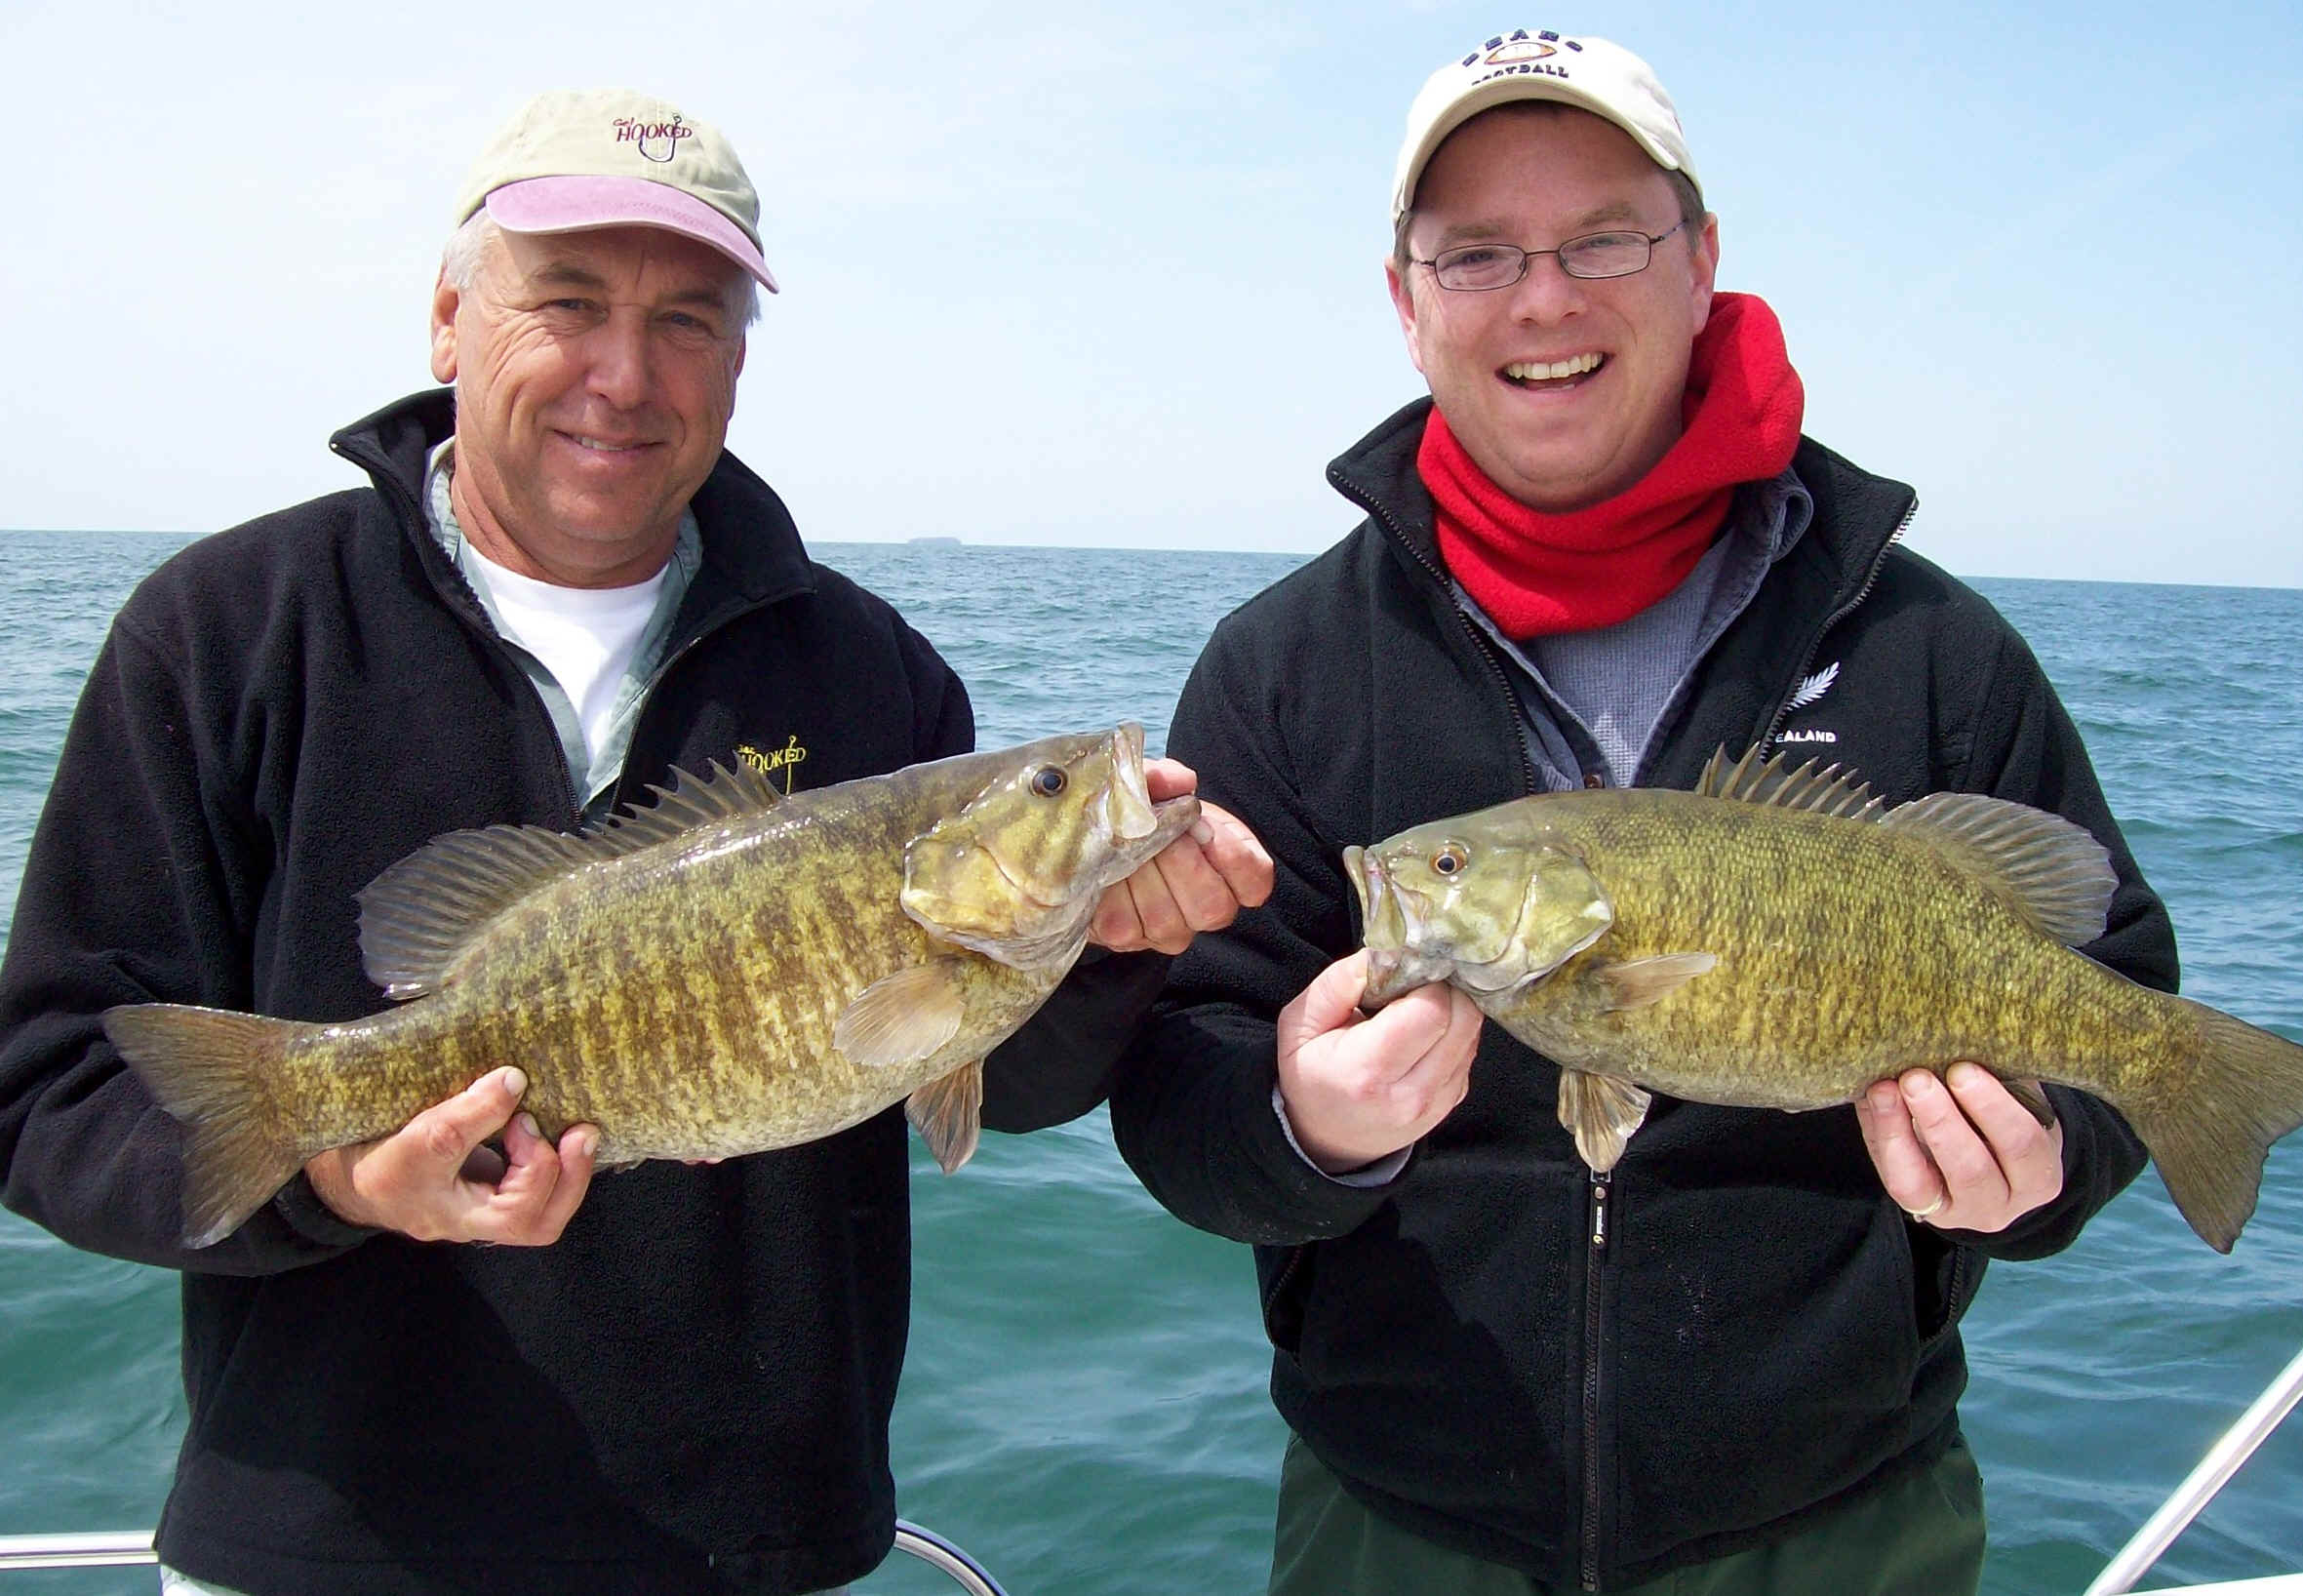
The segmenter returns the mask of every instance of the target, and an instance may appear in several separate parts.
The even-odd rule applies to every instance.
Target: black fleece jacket
[[[1221,622],[1184,689],[1168,744],[1274,854],[1274,898],[1176,961],[1167,997],[1124,1062],[1111,1104],[1117,1144],[1155,1196],[1189,1223],[1255,1245],[1279,1412],[1358,1497],[1414,1533],[1567,1586],[1609,1589],[1773,1537],[1949,1445],[1966,1371],[1956,1327],[1990,1257],[2033,1257],[2061,1248],[2142,1166],[2141,1146],[2114,1111],[2080,1093],[2049,1089],[2066,1135],[2063,1195],[1997,1236],[1951,1235],[1912,1224],[1884,1194],[1848,1106],[1798,1115],[1657,1099],[1610,1180],[1590,1177],[1556,1119],[1556,1066],[1487,1025],[1466,1098],[1386,1185],[1363,1189],[1325,1179],[1290,1147],[1273,1106],[1275,1013],[1358,939],[1341,848],[1532,791],[1515,681],[1446,586],[1414,457],[1428,400],[1398,414],[1330,467],[1330,480],[1370,513],[1356,533]],[[1815,499],[1815,520],[1711,652],[1658,734],[1654,784],[1689,788],[1715,747],[1811,741],[1898,804],[1943,788],[1987,792],[2065,814],[2106,843],[2121,878],[2104,938],[2085,950],[2132,978],[2170,990],[2177,976],[2170,926],[2121,840],[2072,724],[2023,642],[1980,597],[1894,543],[1914,496],[1804,441],[1793,467]],[[1826,693],[1790,710],[1801,681],[1836,668]]]
[[[573,827],[577,805],[548,712],[422,521],[417,501],[426,451],[453,426],[444,390],[389,406],[332,441],[375,482],[203,539],[154,573],[124,607],[91,673],[34,840],[0,981],[0,1199],[86,1249],[181,1269],[188,1428],[158,1537],[162,1559],[195,1576],[258,1594],[807,1592],[861,1576],[888,1551],[894,1528],[886,1431],[905,1341],[909,1284],[908,1138],[899,1108],[816,1143],[702,1168],[657,1163],[599,1178],[558,1245],[542,1249],[428,1245],[343,1225],[298,1180],[233,1236],[195,1254],[179,1245],[179,1134],[102,1037],[106,1006],[165,999],[325,1021],[385,1006],[360,967],[355,892],[437,833],[507,821]],[[776,495],[725,454],[694,501],[704,554],[632,738],[618,800],[749,747],[805,750],[793,778],[814,787],[969,749],[973,715],[959,680],[889,606],[808,557]],[[1018,1131],[1071,1117],[1099,1101],[1120,1043],[1157,990],[1165,960],[1137,956],[1084,964],[987,1069],[986,1122]]]

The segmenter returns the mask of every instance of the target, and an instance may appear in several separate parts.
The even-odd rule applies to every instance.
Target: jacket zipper
[[[1599,1279],[1609,1242],[1611,1172],[1592,1172],[1590,1178],[1590,1227],[1588,1235],[1581,1407],[1584,1470],[1580,1583],[1585,1591],[1599,1590],[1599,1517],[1601,1490],[1598,1457],[1605,1394],[1602,1387],[1600,1346],[1606,1326]],[[1449,608],[1516,716],[1521,711],[1507,673],[1493,647],[1456,604]],[[1383,508],[1370,503],[1369,510],[1444,594],[1449,591],[1447,579]],[[1535,793],[1539,783],[1525,740],[1515,720],[1512,730],[1520,753],[1524,792]],[[1282,1278],[1292,1272],[1292,1262]]]
[[[1607,1330],[1601,1277],[1608,1260],[1611,1237],[1611,1172],[1591,1172],[1581,1396],[1581,1420],[1584,1461],[1580,1570],[1580,1588],[1596,1593],[1600,1587],[1600,1514],[1602,1503],[1599,1454],[1606,1396],[1602,1375],[1601,1346]],[[1807,675],[1825,636],[1869,597],[1888,554],[1915,520],[1918,504],[1916,495],[1887,539],[1879,547],[1856,593],[1828,616],[1810,642],[1793,681]],[[1349,494],[1364,504],[1404,552],[1446,593],[1448,579],[1382,506]],[[1458,606],[1449,607],[1516,714],[1519,704],[1504,667],[1492,647]],[[1771,743],[1791,711],[1788,695],[1776,705],[1760,744]],[[1519,743],[1524,792],[1537,791],[1536,773],[1523,738]],[[1292,1259],[1280,1278],[1283,1285],[1294,1268]]]
[[[1792,678],[1795,683],[1808,674],[1824,637],[1864,601],[1876,585],[1880,573],[1888,554],[1901,539],[1917,515],[1918,501],[1916,494],[1895,528],[1874,556],[1862,585],[1850,599],[1830,614],[1815,634]],[[1790,698],[1786,697],[1776,707],[1758,745],[1764,751],[1774,741],[1791,710]]]
[[[1511,730],[1519,755],[1524,793],[1533,794],[1541,785],[1519,722],[1522,712],[1518,697],[1511,687],[1509,674],[1493,647],[1457,605],[1450,600],[1450,612],[1488,668],[1490,678],[1502,693],[1513,717]],[[1360,499],[1395,541],[1434,582],[1443,596],[1449,595],[1449,584],[1444,574],[1415,544],[1383,506]]]
[[[708,638],[741,617],[789,595],[780,593],[748,602],[721,616],[678,644],[659,663],[643,690],[633,722],[635,738],[655,691],[675,664]],[[428,531],[430,522],[417,500],[390,471],[374,469],[353,453],[332,443],[332,450],[365,471],[385,488],[403,515],[405,524]],[[510,656],[504,642],[457,572],[451,568],[460,589],[443,595],[461,606],[465,622],[475,624],[496,653],[526,680],[526,671]],[[571,827],[582,824],[584,804],[563,758],[558,761]],[[529,699],[544,716],[545,727],[556,748],[559,732],[531,685]],[[622,805],[623,775],[619,772],[610,804],[610,813]]]
[[[420,502],[388,468],[388,460],[376,466],[332,441],[332,451],[368,473],[373,481],[387,493],[400,514],[402,533],[413,527],[425,539],[431,539],[431,523]],[[474,626],[502,662],[511,666],[526,684],[526,671],[509,654],[505,641],[496,631],[461,575],[451,562],[450,572],[457,585],[441,592],[466,624]],[[582,803],[563,755],[555,762],[560,772],[568,827],[572,829],[582,821]],[[531,682],[526,699],[541,713],[553,746],[558,748],[558,731]],[[442,585],[436,576],[433,583],[437,590]]]
[[[1602,1378],[1601,1345],[1606,1331],[1601,1277],[1609,1246],[1611,1172],[1590,1173],[1582,1384],[1583,1488],[1580,1582],[1583,1591],[1599,1591],[1601,1488],[1599,1455],[1605,1396]]]
[[[791,595],[784,593],[745,603],[719,616],[681,642],[661,659],[644,687],[632,720],[632,741],[636,743],[655,693],[677,664],[711,637],[742,618]],[[624,806],[625,771],[619,771],[612,792],[609,814]],[[626,771],[629,767],[629,748],[627,744]]]

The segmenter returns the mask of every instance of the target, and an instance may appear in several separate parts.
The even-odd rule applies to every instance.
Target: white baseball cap
[[[453,224],[459,226],[484,205],[494,220],[512,233],[551,233],[618,225],[657,226],[695,239],[736,262],[772,293],[777,286],[764,261],[758,237],[758,197],[733,147],[714,130],[663,100],[625,90],[557,90],[538,95],[524,105],[485,148],[458,193]]]
[[[1467,120],[1497,105],[1520,100],[1553,100],[1589,110],[1624,129],[1660,167],[1696,180],[1676,108],[1647,61],[1604,38],[1567,36],[1555,31],[1522,29],[1489,38],[1482,46],[1432,73],[1412,102],[1395,176],[1391,216],[1395,227],[1410,209],[1423,169],[1445,140]]]

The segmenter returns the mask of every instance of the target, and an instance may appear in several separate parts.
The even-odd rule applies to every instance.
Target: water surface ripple
[[[1146,1596],[1261,1589],[1281,1431],[1265,1398],[1266,1357],[1246,1251],[1173,1222],[1146,1197],[1115,1155],[1102,1112],[1030,1138],[990,1136],[974,1164],[951,1180],[916,1156],[917,1306],[894,1440],[902,1511],[968,1545],[1019,1596]],[[2058,1258],[1994,1268],[1967,1325],[1974,1377],[1963,1411],[1987,1476],[1993,1531],[1985,1589],[1997,1596],[2079,1591],[2303,1341],[2303,1143],[2275,1149],[2257,1215],[2229,1259],[2197,1242],[2148,1173]],[[2084,730],[2134,851],[2174,910],[2189,993],[2303,1041],[2303,814],[2302,592],[2004,580],[1977,584],[2025,631]],[[970,682],[984,745],[1134,717],[1158,751],[1186,671],[1213,621],[1295,562],[1292,557],[1033,548],[824,545],[817,553],[894,601]],[[165,1273],[80,1254],[0,1213],[0,1535],[145,1527],[155,1519],[183,1418],[176,1374],[176,1283]],[[13,903],[25,849],[80,683],[119,599],[180,540],[129,535],[12,534],[0,579],[0,901]],[[2303,1567],[2303,1421],[2290,1421],[2232,1483],[2146,1583],[2243,1578]],[[94,1570],[20,1579],[34,1596],[80,1596],[149,1587],[149,1575]],[[898,1559],[863,1588],[890,1594],[950,1588]]]

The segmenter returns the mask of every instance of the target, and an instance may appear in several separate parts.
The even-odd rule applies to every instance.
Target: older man
[[[1611,1175],[1589,1175],[1558,1120],[1559,1072],[1446,989],[1428,986],[1368,1018],[1342,850],[1428,819],[1571,785],[1691,785],[1712,750],[1820,744],[1896,803],[1938,789],[1979,790],[2061,812],[2110,848],[2121,881],[2095,958],[2164,988],[2176,975],[2169,926],[2120,839],[2073,726],[2021,641],[1977,595],[1897,545],[1915,497],[1801,437],[1802,392],[1767,306],[1713,287],[1721,251],[1673,105],[1643,61],[1608,41],[1528,29],[1489,38],[1433,75],[1411,108],[1394,188],[1390,290],[1412,360],[1431,389],[1333,463],[1329,479],[1369,515],[1348,539],[1226,619],[1197,665],[1173,722],[1171,745],[1273,851],[1279,874],[1270,907],[1193,946],[1114,1087],[1115,1135],[1141,1178],[1179,1217],[1256,1246],[1277,1405],[1286,1421],[1274,1593],[1645,1591],[1939,1596],[1974,1588],[1983,1542],[1979,1484],[1954,1411],[1966,1375],[1957,1327],[1988,1260],[2054,1252],[2140,1168],[2138,1142],[2102,1103],[2054,1088],[2048,1129],[1973,1064],[1880,1084],[1859,1106],[1795,1116],[1658,1099]]]
[[[905,1337],[909,1258],[906,1129],[894,1109],[816,1143],[702,1168],[657,1163],[594,1183],[590,1126],[545,1141],[522,1113],[517,1071],[494,1073],[379,1142],[323,1154],[240,1230],[196,1253],[181,1247],[179,1135],[101,1035],[106,1007],[157,998],[331,1020],[381,1005],[358,955],[356,893],[382,869],[442,831],[509,821],[568,829],[685,769],[805,749],[777,778],[825,785],[970,747],[968,697],[933,650],[883,603],[808,558],[776,495],[722,448],[758,286],[775,287],[759,252],[754,192],[726,141],[677,107],[621,92],[540,97],[490,146],[463,194],[432,305],[431,372],[453,387],[393,404],[331,440],[374,484],[251,522],[171,560],[125,606],[91,674],[30,858],[0,986],[0,1196],[76,1245],[181,1269],[188,1428],[158,1538],[169,1586],[258,1593],[818,1591],[870,1570],[893,1536],[886,1431]],[[1119,956],[1082,966],[1026,1030],[991,1057],[984,1117],[1003,1130],[1052,1123],[1089,1107],[1166,961]],[[1268,884],[1268,862],[1218,810],[1210,824],[1106,895],[1093,933],[1104,948],[1175,950]],[[1166,791],[1190,786],[1187,769],[1158,767]]]

